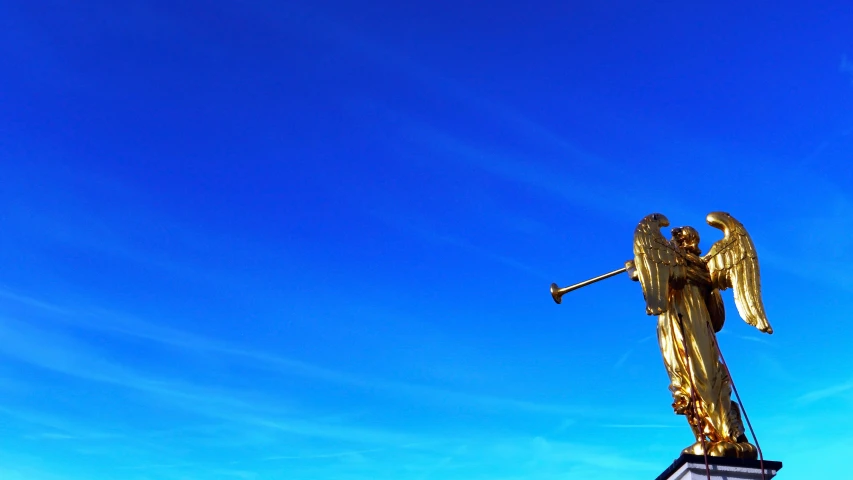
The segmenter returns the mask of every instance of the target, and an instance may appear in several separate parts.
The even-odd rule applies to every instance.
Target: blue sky
[[[853,8],[843,2],[765,8],[728,2],[702,7],[680,3],[356,2],[352,1],[238,2],[0,2],[0,155],[3,179],[0,191],[0,477],[11,480],[96,479],[458,479],[655,478],[692,440],[685,420],[671,413],[667,380],[638,285],[621,276],[573,293],[556,307],[547,292],[550,282],[568,284],[617,268],[630,257],[632,228],[647,213],[662,212],[675,224],[698,227],[705,251],[720,235],[703,221],[708,211],[727,210],[746,225],[760,253],[766,309],[776,333],[767,337],[739,320],[727,291],[729,319],[719,339],[767,458],[785,462],[780,479],[829,477],[845,472],[853,435],[853,368],[849,314],[853,309],[853,168]]]

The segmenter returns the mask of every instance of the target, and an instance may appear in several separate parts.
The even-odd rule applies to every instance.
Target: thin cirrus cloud
[[[797,400],[800,404],[808,404],[835,397],[839,397],[853,390],[853,382],[848,381],[826,387],[813,390],[798,397]]]
[[[176,347],[189,352],[210,352],[252,366],[291,375],[358,388],[379,389],[389,394],[416,399],[425,399],[433,403],[474,407],[485,407],[532,413],[574,415],[598,415],[597,409],[588,406],[554,405],[507,398],[461,392],[424,385],[362,377],[253,349],[246,349],[224,342],[205,338],[168,327],[164,327],[100,309],[93,309],[84,314],[29,297],[3,291],[0,296],[60,314],[54,319],[60,323],[67,322],[75,327],[138,338],[158,344]],[[25,335],[19,331],[27,326],[19,324],[14,328],[0,329],[0,334],[14,335],[19,344],[34,336],[55,347],[45,350],[43,357],[25,348],[10,349],[5,353],[41,366],[71,372],[90,380],[118,383],[137,389],[159,392],[176,391],[158,386],[158,382],[149,380],[115,366],[100,366],[96,369],[80,368],[72,369],[74,364],[60,361],[50,356],[50,351],[86,352],[87,350],[66,337],[55,336],[32,330]],[[72,358],[85,366],[101,365],[101,360],[78,353]],[[207,392],[185,392],[188,398],[204,397]]]
[[[292,410],[282,406],[279,393],[249,394],[221,386],[215,388],[146,374],[108,358],[90,346],[67,335],[44,326],[37,327],[26,322],[5,318],[0,325],[0,353],[8,358],[86,381],[138,392],[155,404],[180,409],[194,415],[195,422],[214,421],[219,426],[192,434],[192,428],[182,430],[179,425],[171,435],[204,445],[222,444],[221,435],[229,435],[225,444],[264,445],[281,435],[330,440],[355,445],[375,445],[358,451],[373,468],[385,461],[382,455],[399,455],[401,451],[426,450],[440,455],[449,440],[440,432],[393,431],[329,421],[302,409]],[[391,395],[450,406],[464,406],[530,414],[613,418],[613,413],[592,408],[552,405],[438,389],[426,386],[361,378],[300,362],[252,351],[167,328],[111,316],[109,322],[90,324],[70,313],[71,309],[28,297],[6,292],[4,298],[18,301],[62,318],[54,323],[75,322],[74,328],[95,329],[191,351],[213,353],[262,368],[283,371],[287,374],[358,388],[377,388]],[[51,418],[49,413],[6,409],[1,412],[7,417],[48,428],[28,435],[41,441],[62,441],[75,439],[84,444],[96,444],[86,450],[94,453],[110,451],[96,445],[112,441],[129,441],[139,451],[145,452],[155,449],[160,431],[143,429],[127,432],[99,431],[97,427],[80,428],[78,422],[60,417]],[[549,447],[547,454],[537,453],[544,461],[564,466],[576,462],[582,465],[598,465],[596,458],[616,455],[591,451],[581,457],[567,455],[568,446]],[[474,429],[452,437],[479,446],[467,454],[467,461],[482,461],[482,453],[499,447],[482,438],[483,434]],[[264,458],[278,457],[279,461],[328,457],[353,460],[345,449],[338,452],[292,454],[286,449],[276,455],[267,454]],[[627,420],[636,422],[612,428],[658,428],[627,415]],[[609,463],[607,468],[615,470],[639,466],[627,457],[623,462]],[[522,457],[535,452],[522,450],[514,453]],[[258,436],[259,432],[269,432],[268,436]],[[153,468],[149,471],[170,470]]]
[[[1,353],[6,357],[40,368],[60,373],[82,380],[138,392],[156,404],[179,408],[189,413],[242,425],[313,437],[327,438],[370,443],[395,443],[407,437],[394,433],[307,421],[305,411],[293,412],[281,407],[281,399],[276,399],[275,403],[222,387],[214,388],[146,375],[94,352],[92,347],[64,335],[29,326],[25,323],[4,318],[0,326]],[[97,437],[91,433],[87,433],[86,437]]]
[[[616,172],[609,161],[602,159],[589,160],[582,174],[577,174],[576,159],[572,156],[562,163],[564,168],[557,170],[530,159],[523,153],[509,153],[485,149],[473,143],[430,127],[414,124],[408,127],[406,137],[439,154],[448,161],[456,161],[475,166],[512,184],[523,186],[531,192],[546,194],[570,205],[621,220],[636,220],[644,214],[645,210],[654,210],[665,204],[670,214],[687,218],[697,216],[682,202],[674,202],[666,190],[656,191],[654,195],[648,195],[648,186],[641,181],[634,184],[602,183],[611,178],[616,182]],[[644,205],[644,209],[637,209],[638,205],[615,201],[625,195],[630,195]],[[585,158],[593,158],[588,154],[574,153]]]

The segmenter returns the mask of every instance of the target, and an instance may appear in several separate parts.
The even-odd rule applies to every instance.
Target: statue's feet
[[[702,442],[701,440],[693,444],[682,450],[682,454],[699,455],[704,455],[706,451],[709,456],[748,459],[757,459],[757,450],[755,446],[747,442],[720,442],[712,443],[709,441]]]
[[[689,446],[682,450],[682,454],[695,455],[704,455],[704,448],[710,444],[707,441],[703,443],[702,441],[697,441],[697,442]]]
[[[708,454],[712,456],[736,458],[753,460],[757,458],[757,450],[755,446],[747,442],[719,442],[709,447]]]

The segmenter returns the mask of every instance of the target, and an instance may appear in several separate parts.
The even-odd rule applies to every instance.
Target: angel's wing
[[[668,220],[663,214],[652,214],[645,217],[636,228],[634,235],[634,263],[646,302],[646,310],[648,315],[659,315],[667,311],[670,282],[682,280],[684,276],[683,263],[681,257],[660,232],[661,228],[670,225]]]
[[[715,243],[704,258],[708,265],[713,286],[722,290],[733,287],[736,307],[742,319],[763,332],[774,333],[766,317],[760,291],[760,276],[756,252],[753,242],[741,223],[727,213],[721,212],[711,212],[706,219],[708,224],[723,231],[724,238]]]

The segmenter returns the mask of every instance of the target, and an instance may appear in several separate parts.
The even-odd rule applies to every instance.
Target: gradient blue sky
[[[728,1],[701,8],[682,2],[506,2],[206,1],[47,2],[0,2],[0,229],[0,476],[5,480],[128,479],[532,480],[655,478],[692,439],[684,419],[671,414],[667,380],[638,285],[621,277],[575,292],[556,307],[547,292],[551,281],[566,284],[617,268],[631,256],[631,234],[638,219],[655,210],[700,230],[705,250],[721,235],[703,223],[708,211],[728,210],[748,227],[760,252],[767,312],[777,334],[767,337],[738,320],[728,291],[729,320],[719,339],[767,457],[786,463],[778,479],[819,478],[848,472],[853,433],[853,365],[850,316],[853,307],[853,7],[848,1],[751,7]]]

